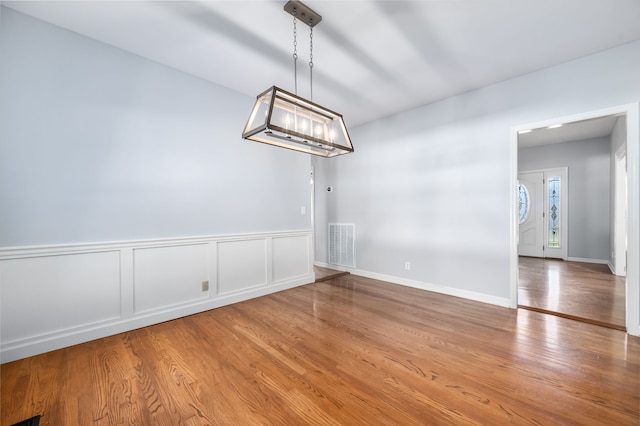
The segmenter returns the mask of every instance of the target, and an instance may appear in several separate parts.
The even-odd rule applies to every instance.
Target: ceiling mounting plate
[[[316,25],[322,20],[322,16],[317,13],[299,1],[291,0],[285,4],[284,9],[287,12],[310,27],[314,27]]]

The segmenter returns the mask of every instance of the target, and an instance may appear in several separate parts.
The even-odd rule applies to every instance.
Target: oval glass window
[[[519,220],[519,224],[525,223],[528,218],[530,210],[530,200],[529,193],[526,187],[522,184],[518,184],[518,198]]]

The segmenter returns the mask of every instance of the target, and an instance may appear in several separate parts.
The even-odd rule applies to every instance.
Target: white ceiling
[[[457,94],[640,39],[640,0],[425,0],[421,1],[305,1],[324,18],[314,29],[314,101],[343,114],[348,126],[357,125]],[[3,5],[109,44],[252,96],[274,85],[293,92],[292,37],[292,17],[283,11],[284,1],[2,1]],[[308,27],[298,24],[299,94],[308,98]]]
[[[608,116],[568,123],[557,123],[562,125],[561,127],[532,129],[531,132],[518,135],[518,144],[519,148],[527,148],[550,144],[606,137],[610,136],[617,121],[619,115],[608,115]]]

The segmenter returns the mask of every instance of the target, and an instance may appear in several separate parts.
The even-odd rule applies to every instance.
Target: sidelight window
[[[562,213],[560,209],[560,176],[553,176],[548,179],[548,243],[548,247],[553,247],[560,248],[560,214]]]

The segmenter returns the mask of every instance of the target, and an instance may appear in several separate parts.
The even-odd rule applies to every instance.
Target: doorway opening
[[[638,205],[640,183],[638,179],[639,124],[638,103],[515,127],[511,130],[511,173],[512,195],[511,234],[511,307],[516,308],[523,303],[532,304],[529,291],[532,281],[544,282],[545,293],[537,296],[547,303],[541,311],[557,309],[561,316],[577,319],[582,315],[567,311],[566,306],[585,306],[584,312],[594,312],[594,306],[599,306],[604,310],[618,310],[617,319],[595,319],[587,322],[606,324],[617,321],[621,328],[634,335],[640,334],[640,298],[638,278],[639,231],[637,221],[640,209]],[[577,231],[594,227],[587,214],[580,216],[578,206],[588,206],[581,201],[573,199],[574,212],[568,212],[566,207],[560,211],[571,215],[572,224],[563,228],[569,231],[569,238],[558,235],[568,249],[567,255],[558,257],[566,261],[538,257],[534,254],[520,259],[518,249],[523,237],[520,233],[522,214],[520,199],[519,172],[540,170],[542,166],[518,165],[518,157],[528,149],[518,141],[534,139],[557,138],[558,134],[576,132],[603,119],[621,121],[616,127],[617,131],[622,128],[625,135],[624,156],[610,148],[607,154],[606,182],[608,186],[605,200],[595,191],[587,192],[586,197],[596,198],[604,207],[601,215],[606,214],[604,230],[594,237]],[[609,301],[596,289],[588,289],[587,281],[600,282],[599,275],[611,279]],[[576,293],[563,294],[567,283],[577,283],[574,288],[588,296],[591,300],[580,300]],[[597,138],[601,136],[589,134],[564,140],[557,143]],[[591,184],[590,178],[579,178],[576,184]],[[544,246],[547,250],[549,236],[543,234]],[[572,197],[571,190],[564,190],[567,199]],[[544,231],[549,231],[548,220],[543,226]],[[548,196],[548,184],[541,190]],[[562,127],[562,131],[550,132],[551,128],[558,129]],[[626,172],[623,178],[619,172],[622,168]],[[548,214],[548,204],[541,209]],[[622,191],[626,196],[623,201],[620,195]],[[623,180],[627,188],[620,187]],[[550,168],[561,165],[552,163]],[[626,205],[627,209],[621,209],[620,205]],[[626,268],[623,275],[620,268]],[[610,130],[608,137],[613,138]]]

